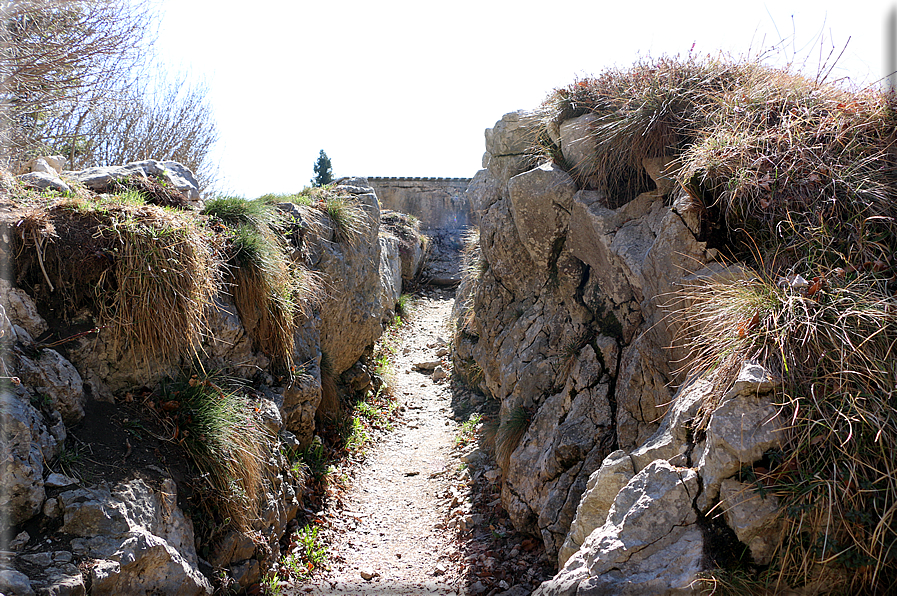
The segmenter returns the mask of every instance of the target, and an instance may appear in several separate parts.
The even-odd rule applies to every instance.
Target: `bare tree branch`
[[[155,66],[151,49],[156,35],[151,25],[157,21],[152,0],[0,0],[0,159],[11,165],[39,154],[65,154],[73,169],[147,159],[173,159],[190,167],[204,186],[212,183],[217,173],[208,156],[218,136],[205,84],[190,84],[186,76],[165,77]]]

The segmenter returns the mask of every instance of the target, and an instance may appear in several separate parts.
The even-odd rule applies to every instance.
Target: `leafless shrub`
[[[3,107],[0,137],[7,161],[40,152],[50,145],[58,144],[67,131],[71,138],[77,137],[79,126],[95,104],[106,95],[106,91],[121,84],[146,57],[151,34],[152,13],[149,1],[95,0],[11,0],[0,5],[0,103]]]
[[[210,187],[218,172],[208,158],[218,133],[207,97],[209,89],[202,83],[191,83],[185,73],[167,77],[153,60],[152,47],[155,37],[152,23],[158,20],[153,0],[11,0],[0,5],[0,159],[13,166],[38,154],[64,154],[72,169],[124,163],[146,159],[175,160],[189,167],[197,175],[201,190]]]
[[[190,168],[197,177],[201,189],[207,188],[216,178],[217,172],[214,164],[209,161],[209,154],[218,137],[217,128],[208,98],[208,88],[202,83],[191,84],[185,73],[155,81],[153,85],[145,82],[132,84],[121,96],[125,99],[98,104],[84,121],[79,136],[79,146],[70,146],[68,156],[73,168],[102,164],[119,164],[148,159],[174,160]]]

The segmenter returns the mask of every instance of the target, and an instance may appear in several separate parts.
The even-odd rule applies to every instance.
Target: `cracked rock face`
[[[607,521],[588,536],[581,550],[573,555],[555,578],[542,584],[535,594],[545,596],[601,594],[605,595],[671,593],[680,590],[687,590],[702,569],[703,538],[696,524],[697,516],[693,503],[700,486],[697,474],[691,469],[675,467],[661,459],[652,463],[629,481],[617,495],[609,511]]]
[[[760,460],[767,451],[781,446],[784,423],[779,416],[780,408],[774,404],[769,392],[774,386],[774,382],[762,367],[754,363],[746,363],[742,368],[733,388],[726,395],[723,402],[714,410],[707,428],[706,439],[697,468],[703,482],[703,491],[696,505],[705,512],[714,504],[719,495],[722,481],[733,476],[744,466]]]
[[[509,426],[525,412],[528,426],[515,436],[513,444],[499,446],[511,455],[503,465],[502,503],[517,528],[540,533],[549,553],[556,554],[563,547],[590,476],[610,453],[619,448],[633,449],[655,433],[671,399],[670,333],[656,304],[656,293],[673,289],[678,273],[706,260],[705,250],[667,205],[663,190],[645,193],[617,209],[608,208],[609,201],[601,192],[578,188],[572,176],[553,163],[533,164],[527,154],[539,123],[522,111],[505,115],[486,135],[485,169],[474,177],[466,193],[477,214],[482,261],[462,287],[470,288],[458,298],[474,311],[455,336],[455,362],[475,362],[482,371],[482,383],[501,403],[500,424]],[[584,135],[589,123],[577,121],[553,131],[567,156],[592,149]]]
[[[0,464],[3,480],[0,490],[0,532],[5,532],[10,526],[24,522],[40,512],[45,498],[45,492],[43,475],[46,466],[55,456],[58,450],[58,441],[48,430],[42,415],[31,405],[4,391],[0,396],[0,453],[4,456]]]
[[[71,542],[74,553],[100,560],[91,571],[92,594],[117,594],[159,592],[197,595],[212,593],[210,582],[199,572],[192,524],[176,505],[176,487],[170,479],[164,482],[161,492],[157,493],[141,480],[135,480],[119,485],[114,488],[80,489],[65,492],[58,496],[64,511],[63,531],[77,537]]]
[[[558,555],[558,565],[562,568],[573,554],[578,551],[587,537],[596,529],[604,525],[611,507],[620,490],[627,485],[635,473],[632,461],[627,453],[618,449],[605,458],[600,468],[589,477],[585,492],[577,508],[576,514],[567,537]]]
[[[686,379],[680,369],[687,354],[683,348],[670,348],[680,325],[670,299],[684,284],[716,277],[741,278],[739,266],[712,265],[716,252],[695,239],[701,223],[680,208],[682,192],[668,175],[676,160],[673,156],[646,159],[642,166],[657,188],[627,201],[592,189],[587,165],[595,150],[587,115],[547,129],[561,149],[577,180],[551,163],[537,165],[527,160],[523,146],[536,135],[535,124],[522,112],[508,114],[486,133],[485,169],[475,175],[467,191],[479,223],[478,262],[470,263],[459,291],[453,359],[457,367],[478,371],[476,383],[501,402],[497,450],[502,471],[502,503],[516,528],[540,534],[549,554],[557,554],[563,570],[542,588],[541,594],[611,594],[692,593],[691,583],[704,568],[703,537],[696,518],[712,510],[727,511],[726,520],[757,561],[765,561],[774,548],[774,503],[743,498],[733,487],[735,474],[781,444],[781,426],[770,393],[778,384],[759,363],[746,363],[729,390],[702,379]],[[501,432],[516,424],[517,434]]]
[[[744,483],[731,479],[722,480],[720,488],[720,503],[726,523],[734,530],[739,540],[750,548],[752,558],[758,565],[766,565],[771,562],[777,545],[775,539],[781,526],[779,515],[779,499],[774,495],[758,491],[756,485]]]

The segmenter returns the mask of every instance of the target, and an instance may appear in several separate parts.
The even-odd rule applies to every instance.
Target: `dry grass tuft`
[[[478,228],[468,228],[464,233],[462,240],[463,244],[462,253],[462,279],[456,292],[456,300],[453,318],[456,322],[457,330],[463,333],[475,334],[475,311],[474,307],[476,291],[480,280],[488,267],[488,263],[482,253]]]
[[[175,440],[183,446],[201,474],[200,499],[205,509],[217,523],[235,527],[245,532],[252,530],[253,522],[259,518],[260,502],[269,478],[268,461],[274,450],[275,440],[255,414],[252,404],[238,391],[228,387],[227,380],[213,376],[192,375],[188,380],[168,383],[161,388],[168,403],[177,403]]]
[[[72,199],[31,211],[23,220],[17,240],[17,280],[33,291],[40,301],[45,302],[67,319],[86,306],[96,309],[100,324],[110,328],[118,345],[143,360],[171,363],[192,352],[206,330],[205,310],[211,305],[219,283],[219,262],[206,234],[195,218],[175,215],[163,209],[112,196],[101,201]]]
[[[722,396],[743,362],[756,359],[784,381],[779,399],[790,426],[784,453],[767,455],[775,464],[761,482],[783,498],[784,536],[772,572],[776,589],[814,585],[821,577],[834,589],[880,593],[897,581],[897,414],[897,359],[892,351],[897,341],[897,261],[897,94],[872,90],[855,90],[763,64],[760,59],[699,58],[643,60],[629,69],[614,69],[553,92],[542,106],[541,149],[571,170],[582,186],[604,190],[610,208],[621,205],[646,188],[643,158],[676,157],[679,168],[674,174],[691,207],[703,218],[701,238],[732,260],[746,264],[744,279],[697,282],[683,290],[679,318],[693,353],[685,371],[709,378]],[[597,147],[592,160],[566,165],[556,141],[559,125],[569,118],[590,114],[587,140]]]
[[[496,459],[502,470],[507,470],[511,456],[518,446],[529,428],[532,421],[532,412],[524,407],[519,406],[512,409],[506,418],[502,420],[495,434],[495,447]]]
[[[322,396],[321,401],[316,412],[316,416],[322,421],[329,420],[338,420],[342,414],[338,390],[336,382],[336,376],[333,370],[332,363],[328,354],[322,351],[320,368],[321,378],[321,388]]]
[[[893,351],[897,338],[897,302],[883,291],[886,281],[871,274],[819,274],[806,283],[796,277],[771,278],[765,273],[747,270],[745,279],[698,283],[683,290],[685,307],[680,314],[692,352],[691,371],[712,378],[719,396],[725,393],[743,361],[758,361],[785,381],[779,400],[789,424],[783,453],[770,454],[771,470],[760,479],[766,488],[782,497],[785,526],[779,559],[775,565],[777,585],[794,587],[811,583],[822,574],[840,579],[845,589],[874,591],[897,578],[894,548],[897,541],[894,513],[897,509],[897,421],[894,414],[897,359]]]
[[[276,365],[291,374],[294,366],[293,336],[302,318],[310,317],[324,295],[323,282],[318,274],[292,262],[284,242],[276,233],[276,216],[272,201],[248,201],[237,198],[223,197],[210,202],[203,212],[228,228],[228,259],[235,303],[244,325],[259,349],[273,358]]]
[[[104,308],[100,319],[110,321],[117,337],[124,340],[139,358],[150,360],[157,358],[171,362],[194,347],[206,330],[205,312],[213,302],[219,284],[217,259],[206,237],[194,222],[173,216],[158,208],[147,207],[122,220],[113,220],[106,232],[115,233],[119,244],[114,271],[117,290],[111,304]]]
[[[542,151],[564,164],[560,148],[549,133],[570,118],[591,114],[593,120],[588,126],[590,138],[595,147],[595,159],[577,163],[565,164],[582,186],[604,190],[611,207],[621,206],[652,185],[642,165],[643,158],[661,157],[681,152],[700,135],[705,124],[707,103],[719,93],[737,84],[737,80],[754,65],[735,62],[723,58],[702,60],[692,57],[683,61],[677,58],[663,57],[655,60],[644,60],[627,69],[611,69],[597,76],[576,81],[571,85],[555,90],[543,103],[541,110],[544,127],[538,141]]]

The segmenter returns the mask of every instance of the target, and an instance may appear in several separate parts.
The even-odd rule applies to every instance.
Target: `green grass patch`
[[[463,447],[475,440],[479,429],[484,420],[482,415],[478,413],[473,413],[469,416],[468,420],[462,423],[455,438],[454,443],[455,447]]]
[[[201,475],[199,485],[193,487],[201,493],[197,501],[212,520],[221,527],[233,526],[243,531],[251,531],[253,522],[258,519],[260,502],[268,474],[268,459],[274,448],[274,439],[256,415],[251,403],[239,391],[232,387],[228,379],[194,375],[188,379],[168,382],[161,386],[161,397],[172,412],[175,427],[172,440],[182,446]]]
[[[319,526],[305,525],[294,533],[291,539],[290,551],[282,557],[275,569],[264,579],[263,583],[269,595],[282,594],[287,584],[305,579],[316,571],[325,568],[327,560],[327,548],[319,534]]]
[[[203,214],[216,219],[231,227],[236,227],[248,225],[258,228],[270,225],[274,219],[272,203],[262,200],[248,200],[238,197],[223,196],[214,198],[206,203],[202,211]]]
[[[286,245],[277,232],[276,224],[278,215],[272,202],[260,200],[251,201],[230,197],[221,197],[209,202],[202,213],[226,227],[228,263],[232,266],[230,271],[234,300],[244,326],[259,348],[274,359],[275,366],[291,374],[293,370],[293,335],[301,317],[308,317],[323,297],[323,289],[320,277],[313,272],[294,264],[288,255]]]

